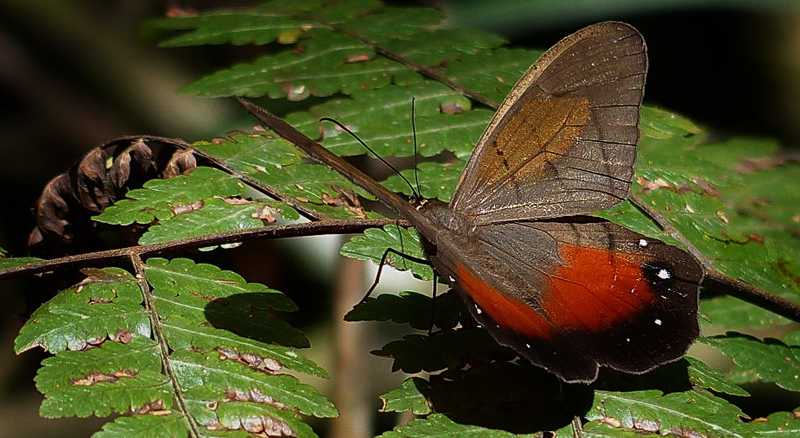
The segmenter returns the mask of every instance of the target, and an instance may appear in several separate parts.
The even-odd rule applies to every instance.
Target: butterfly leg
[[[435,276],[432,282],[433,286],[432,293],[431,309],[430,318],[430,323],[428,331],[428,337],[432,334],[435,318],[435,307],[437,292],[437,280]]]
[[[366,293],[364,297],[359,301],[359,304],[364,303],[375,289],[379,283],[382,270],[385,264],[390,253],[392,253],[404,258],[410,261],[423,264],[429,264],[431,263],[427,260],[405,254],[392,248],[387,248],[383,254],[380,261],[375,279],[373,283]]]

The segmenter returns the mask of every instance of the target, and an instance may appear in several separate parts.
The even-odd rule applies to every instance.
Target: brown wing
[[[523,357],[571,382],[590,382],[596,378],[599,366],[606,366],[627,372],[640,373],[681,357],[698,334],[697,313],[699,284],[703,274],[698,262],[682,250],[608,222],[590,218],[583,218],[578,222],[529,222],[494,224],[480,227],[468,243],[453,236],[450,245],[459,247],[458,251],[441,251],[448,245],[447,240],[439,240],[439,253],[432,257],[439,271],[446,272],[467,301],[474,317],[501,343],[512,347]]]
[[[450,207],[473,219],[476,224],[482,224],[527,219],[550,218],[587,213],[612,206],[627,196],[632,178],[638,137],[639,109],[643,96],[647,64],[646,46],[642,37],[633,27],[623,23],[605,22],[585,28],[565,38],[544,54],[516,84],[485,131],[462,176]]]

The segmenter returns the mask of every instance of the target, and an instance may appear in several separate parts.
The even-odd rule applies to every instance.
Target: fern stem
[[[194,417],[188,411],[183,394],[178,383],[178,379],[174,371],[171,366],[167,340],[162,331],[159,317],[153,303],[150,287],[147,281],[144,267],[145,263],[139,254],[130,254],[129,259],[133,266],[135,271],[137,282],[141,291],[154,335],[154,337],[159,346],[161,353],[161,361],[164,373],[168,376],[171,385],[173,389],[174,398],[179,410],[186,420],[188,424],[191,437],[200,437],[199,427]]]

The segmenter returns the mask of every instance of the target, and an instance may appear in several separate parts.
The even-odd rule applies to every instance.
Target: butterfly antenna
[[[418,172],[418,159],[417,138],[417,134],[415,120],[415,102],[416,98],[412,96],[411,105],[411,119],[413,140],[414,172],[414,176],[416,184],[417,189],[416,194],[421,197],[421,189],[419,181]]]
[[[372,149],[352,131],[337,120],[327,117],[322,117],[319,121],[328,121],[333,123],[350,135],[356,140],[368,151],[399,176],[409,187],[413,193],[414,199],[419,199],[419,195],[409,180],[397,169],[391,164]]]

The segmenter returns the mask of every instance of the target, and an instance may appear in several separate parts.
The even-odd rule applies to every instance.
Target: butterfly
[[[481,137],[462,174],[449,205],[430,200],[420,207],[411,205],[273,115],[243,99],[238,101],[269,127],[319,161],[331,167],[384,202],[418,229],[433,267],[464,299],[471,314],[497,341],[567,382],[594,382],[601,366],[631,373],[643,373],[682,356],[699,333],[697,318],[698,289],[704,274],[699,262],[685,251],[588,214],[617,205],[630,194],[639,135],[639,116],[648,65],[645,40],[633,26],[618,22],[604,22],[589,26],[563,39],[545,53],[523,75],[500,106]]]

